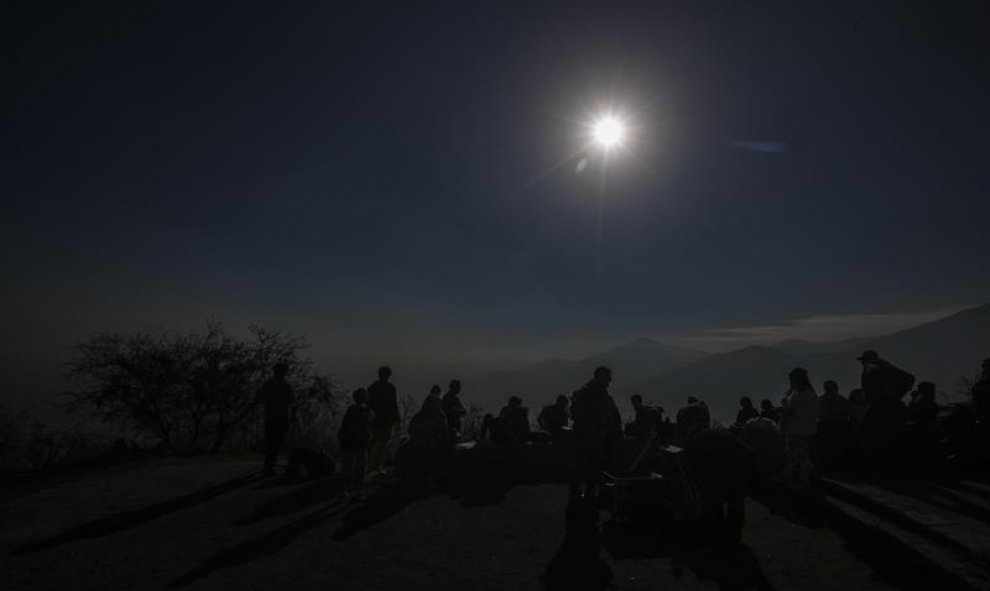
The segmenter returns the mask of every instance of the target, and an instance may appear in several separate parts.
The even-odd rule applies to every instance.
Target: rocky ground
[[[182,588],[195,589],[477,589],[602,588],[610,584],[619,589],[755,589],[862,590],[925,586],[924,572],[859,541],[859,534],[830,529],[818,502],[805,507],[774,499],[750,500],[743,545],[729,551],[716,551],[670,540],[652,544],[644,552],[616,556],[566,528],[567,487],[559,484],[518,484],[481,499],[407,490],[386,479],[371,486],[364,503],[343,502],[333,480],[291,483],[257,476],[258,458],[214,456],[188,459],[160,459],[6,486],[0,497],[0,588],[7,590],[140,589]]]

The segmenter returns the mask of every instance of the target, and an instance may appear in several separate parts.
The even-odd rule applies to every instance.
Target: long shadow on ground
[[[716,545],[711,543],[711,533],[701,527],[701,523],[688,521],[677,521],[666,524],[661,531],[636,531],[619,524],[606,524],[603,533],[603,543],[614,560],[633,559],[664,558],[673,559],[673,575],[679,579],[685,568],[691,570],[699,579],[714,582],[721,591],[753,590],[770,591],[774,588],[766,578],[756,557],[745,543],[730,545]]]
[[[827,524],[827,516],[822,503],[821,494],[816,491],[798,492],[790,491],[782,487],[764,486],[750,492],[750,497],[763,505],[773,514],[784,518],[797,525],[815,529],[825,528]]]
[[[314,481],[300,488],[259,505],[251,515],[232,521],[231,525],[237,527],[249,525],[267,519],[287,515],[298,512],[337,496],[341,492],[343,483],[341,477],[335,476],[327,479]]]
[[[230,568],[278,553],[300,536],[324,523],[349,508],[333,538],[337,540],[345,540],[390,518],[410,504],[439,493],[424,482],[410,481],[382,482],[363,502],[352,505],[339,496],[330,503],[262,536],[222,550],[205,560],[191,571],[175,579],[168,585],[172,588],[186,586],[204,578],[219,570]],[[327,500],[332,492],[339,489],[339,482],[334,479],[316,482],[259,506],[252,515],[233,522],[235,526],[253,523],[272,517],[293,513]],[[469,488],[465,493],[466,505],[479,504],[504,494],[505,481],[497,477],[494,482],[486,480]]]
[[[331,503],[287,524],[277,528],[262,536],[222,550],[205,560],[192,570],[170,582],[169,588],[186,586],[206,577],[215,572],[226,568],[230,568],[268,556],[276,554],[302,534],[319,526],[326,521],[346,509],[347,505],[343,498],[337,498]]]
[[[433,490],[424,483],[410,482],[400,482],[392,484],[387,484],[377,489],[368,497],[364,503],[355,507],[344,517],[342,525],[333,536],[335,540],[343,540],[352,537],[361,531],[369,528],[388,519],[410,504],[417,501],[424,499],[433,494]]]
[[[219,496],[258,480],[259,475],[253,474],[236,478],[178,497],[139,509],[117,513],[67,529],[55,537],[26,544],[12,549],[10,554],[15,556],[47,550],[66,543],[105,536],[134,528],[169,514],[208,502]]]

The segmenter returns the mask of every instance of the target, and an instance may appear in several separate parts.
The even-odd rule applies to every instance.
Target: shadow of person
[[[750,497],[763,505],[774,515],[779,516],[797,525],[815,529],[821,529],[826,527],[827,515],[822,499],[822,495],[817,491],[796,492],[787,490],[781,487],[766,486],[750,492]]]
[[[679,520],[665,523],[661,530],[635,528],[628,525],[609,522],[604,525],[602,536],[604,546],[613,559],[619,561],[629,559],[638,560],[664,558],[671,560],[674,577],[680,578],[686,568],[694,573],[697,578],[713,582],[723,591],[751,590],[768,591],[772,589],[756,557],[745,543],[731,543],[720,533],[722,529],[697,521]]]
[[[260,504],[251,515],[246,516],[231,522],[232,526],[239,527],[249,525],[270,518],[287,515],[298,512],[337,496],[343,490],[343,483],[339,475],[330,478],[313,482],[291,492]]]
[[[603,589],[613,588],[613,573],[611,568],[602,557],[602,544],[598,511],[592,507],[588,506],[576,497],[572,497],[568,503],[566,514],[566,533],[562,546],[547,566],[545,573],[541,578],[546,590]]]
[[[688,568],[700,579],[715,582],[721,591],[772,591],[772,586],[765,577],[757,559],[749,547],[743,543],[728,547],[712,548],[701,546],[672,546],[668,554],[674,559],[675,571],[681,563]]]
[[[388,519],[413,502],[424,499],[433,494],[433,490],[425,482],[411,481],[399,481],[395,483],[384,485],[376,490],[361,504],[356,506],[344,516],[342,525],[332,537],[336,540],[348,539],[362,530],[367,529]]]
[[[454,492],[453,496],[462,498],[462,506],[467,507],[475,507],[495,505],[505,501],[507,493],[515,485],[515,478],[506,467],[504,459],[495,453],[477,454],[473,457],[470,465],[454,473],[449,475],[448,482]]]
[[[20,555],[47,550],[65,543],[86,539],[101,537],[134,528],[169,514],[211,501],[217,497],[258,480],[259,475],[252,474],[247,476],[238,477],[191,493],[139,509],[117,513],[67,529],[54,537],[17,547],[11,550],[11,555]]]
[[[334,502],[289,523],[279,527],[260,537],[246,541],[220,551],[205,560],[192,570],[168,583],[170,588],[184,587],[202,579],[217,571],[257,560],[262,557],[276,554],[291,543],[295,539],[306,532],[319,526],[326,521],[344,510],[347,506],[342,499],[338,498]]]

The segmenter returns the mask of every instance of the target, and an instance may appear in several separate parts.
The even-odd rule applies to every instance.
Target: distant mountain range
[[[611,368],[616,378],[616,385],[637,383],[665,370],[685,365],[708,356],[706,352],[662,344],[647,338],[640,338],[634,341],[576,361],[552,359],[519,369],[499,371],[471,379],[468,390],[472,399],[486,408],[496,410],[502,406],[511,394],[522,396],[528,406],[537,407],[548,404],[560,394],[570,394],[590,379],[596,366],[606,365]]]
[[[972,376],[984,358],[990,357],[990,304],[962,311],[942,319],[884,336],[824,343],[796,340],[783,341],[770,346],[752,346],[725,353],[713,354],[666,345],[644,338],[577,361],[549,360],[521,369],[495,372],[472,380],[467,392],[473,401],[493,410],[503,405],[510,394],[521,395],[528,405],[535,408],[547,404],[558,394],[569,394],[589,379],[596,365],[609,365],[615,373],[612,394],[628,413],[628,395],[639,392],[647,400],[665,407],[671,416],[690,394],[707,401],[715,419],[725,422],[733,419],[739,397],[746,395],[757,401],[766,397],[778,402],[787,387],[787,372],[795,366],[807,367],[818,390],[825,379],[835,379],[844,393],[858,386],[861,366],[855,359],[865,349],[875,349],[884,358],[914,374],[918,380],[933,381],[946,400],[956,398],[961,388],[961,378]]]

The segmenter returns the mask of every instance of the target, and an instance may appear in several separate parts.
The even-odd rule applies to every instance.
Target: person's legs
[[[356,466],[355,457],[355,452],[352,450],[342,450],[342,473],[344,482],[345,492],[350,493],[354,486]]]
[[[813,468],[813,464],[811,452],[813,439],[812,437],[799,437],[797,442],[796,483],[800,488],[808,488],[810,485],[810,480]]]
[[[385,458],[387,449],[387,445],[391,438],[393,427],[392,425],[385,427],[374,427],[372,437],[368,462],[368,468],[372,471],[380,470]]]
[[[366,447],[355,451],[354,462],[355,490],[358,495],[362,493],[367,467],[367,459],[368,455]]]
[[[266,422],[266,453],[264,467],[264,473],[267,475],[273,475],[275,466],[279,452],[288,430],[288,423],[281,421]]]
[[[786,484],[795,481],[797,470],[797,446],[796,438],[789,435],[784,439],[784,468],[774,480],[780,483]]]

